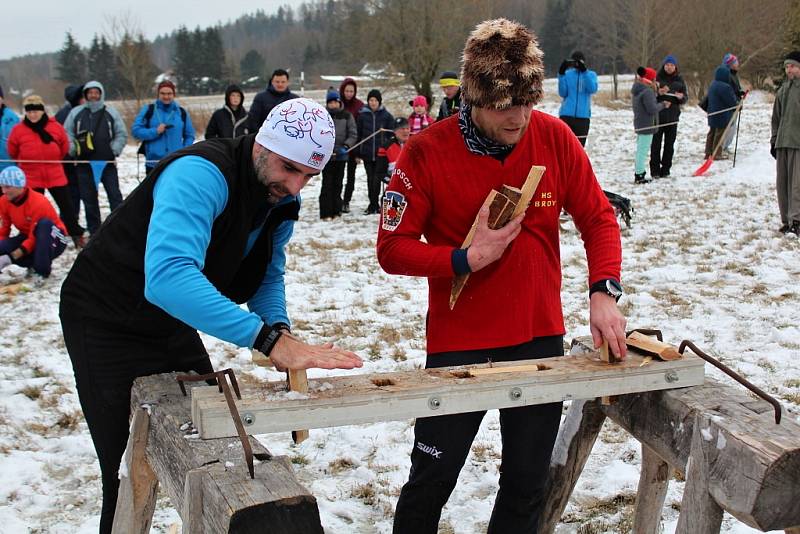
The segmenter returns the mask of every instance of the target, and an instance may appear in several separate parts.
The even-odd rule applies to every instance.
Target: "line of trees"
[[[259,10],[229,23],[191,31],[183,26],[148,43],[130,18],[116,20],[115,31],[95,37],[88,49],[82,49],[68,32],[63,48],[54,59],[30,56],[0,63],[0,84],[42,82],[32,70],[18,65],[45,65],[62,81],[83,81],[94,76],[108,86],[110,95],[137,98],[150,95],[155,72],[175,71],[182,94],[217,92],[228,82],[244,83],[246,88],[264,88],[268,74],[277,67],[289,70],[296,86],[296,75],[303,70],[311,84],[318,74],[353,74],[366,62],[391,63],[421,95],[438,96],[438,91],[431,91],[440,72],[459,68],[461,48],[469,32],[478,21],[501,16],[518,20],[538,33],[549,75],[553,75],[561,61],[577,48],[584,52],[591,67],[602,74],[632,72],[639,64],[659,67],[665,54],[677,55],[680,69],[696,95],[702,92],[726,51],[740,57],[741,77],[762,88],[781,76],[780,59],[787,50],[800,48],[800,0],[672,0],[666,3],[659,0],[442,0],[433,4],[428,0],[311,0],[294,9],[283,7],[271,15]]]

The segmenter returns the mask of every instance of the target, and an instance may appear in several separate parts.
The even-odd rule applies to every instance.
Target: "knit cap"
[[[736,63],[738,63],[738,57],[731,53],[726,53],[723,58],[723,64],[730,67],[732,65]]]
[[[655,70],[649,67],[638,67],[637,70],[637,75],[651,82],[652,82],[656,79],[657,73]]]
[[[157,93],[161,88],[166,87],[172,89],[173,93],[177,93],[176,85],[171,81],[167,79],[165,79],[160,82],[157,87]]]
[[[796,50],[798,51],[793,51],[788,54],[785,58],[784,62],[784,66],[790,64],[794,64],[800,67],[800,50]]]
[[[272,109],[256,135],[256,142],[267,149],[297,163],[321,170],[326,165],[332,154],[335,138],[335,127],[328,111],[321,105],[307,98],[298,98],[283,102]]]
[[[454,71],[444,71],[441,75],[439,81],[440,87],[444,88],[445,87],[456,86],[456,87],[460,85],[458,74]]]
[[[337,101],[341,102],[341,98],[339,92],[335,90],[328,90],[327,92],[326,99],[326,103],[332,101]]]
[[[420,106],[427,108],[428,105],[426,97],[423,95],[417,95],[412,101],[411,103],[413,107]]]
[[[26,178],[24,172],[19,167],[11,165],[0,171],[0,186],[17,187],[22,188],[26,186]]]
[[[373,97],[377,99],[380,105],[381,102],[382,104],[382,96],[381,92],[377,89],[373,89],[368,92],[367,99],[368,100]]]
[[[676,66],[677,68],[678,64],[677,60],[675,56],[670,54],[665,57],[662,63],[662,66],[667,64],[670,63]]]

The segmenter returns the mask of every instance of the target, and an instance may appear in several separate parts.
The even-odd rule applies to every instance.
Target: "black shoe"
[[[349,203],[345,202],[346,203],[343,203],[341,210],[342,213],[348,213],[350,212]]]
[[[784,234],[788,233],[791,227],[789,224],[783,224],[778,230],[779,233]]]
[[[652,179],[657,179],[661,177],[662,176],[660,172],[659,171],[655,171],[651,169],[651,175]]]
[[[378,213],[378,210],[374,208],[368,208],[362,213],[365,215],[373,215]]]
[[[666,178],[670,177],[670,171],[668,170],[662,170],[660,174],[661,179],[662,178]]]
[[[648,183],[652,180],[646,179],[646,175],[643,171],[642,173],[635,173],[635,178],[634,183],[637,184],[643,184]]]
[[[787,233],[787,235],[792,235],[795,237],[800,237],[800,222],[798,221],[793,221],[793,222]]]

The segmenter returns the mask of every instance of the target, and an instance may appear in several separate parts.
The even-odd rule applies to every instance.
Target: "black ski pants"
[[[346,169],[346,183],[344,187],[344,192],[343,203],[349,205],[354,191],[355,183],[355,177],[358,164],[357,158],[354,152],[351,152],[348,157]]]
[[[71,316],[62,298],[60,315],[65,344],[72,363],[80,402],[100,462],[103,498],[99,533],[111,534],[119,487],[118,470],[128,439],[132,380],[138,377],[176,371],[195,371],[200,374],[213,372],[209,357],[196,331],[185,326],[168,337],[151,337],[130,331],[120,324],[105,324],[92,319]]]
[[[661,126],[654,135],[651,144],[650,164],[651,176],[656,177],[670,175],[674,152],[674,145],[677,134],[677,124],[667,126]],[[662,152],[662,140],[663,142],[663,155]]]
[[[367,210],[368,214],[374,214],[379,213],[379,198],[381,191],[381,177],[377,176],[376,167],[376,161],[371,161],[363,160],[363,164],[366,174],[369,203]]]
[[[500,420],[502,443],[502,456],[498,491],[488,529],[488,534],[522,533],[535,534],[544,499],[551,455],[560,422],[562,402],[549,404],[500,409]],[[398,534],[436,534],[442,510],[456,484],[459,473],[465,462],[486,411],[421,418],[416,421],[409,480],[403,487],[396,507],[393,533]],[[426,368],[529,359],[563,355],[563,336],[548,336],[515,346],[492,349],[428,354]]]
[[[326,218],[339,216],[342,212],[342,200],[341,196],[346,160],[338,161],[331,159],[322,170],[322,181],[319,198],[319,204],[320,218]]]
[[[590,126],[590,118],[581,118],[569,116],[560,116],[559,118],[569,126],[580,142],[582,146],[585,146]]]

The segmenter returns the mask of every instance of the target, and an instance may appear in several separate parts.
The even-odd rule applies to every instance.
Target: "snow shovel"
[[[693,177],[701,176],[706,173],[713,163],[714,159],[714,156],[720,148],[724,140],[727,133],[734,123],[738,113],[740,113],[742,106],[749,92],[748,90],[744,95],[736,107],[733,114],[715,147],[708,159],[693,173]]]

